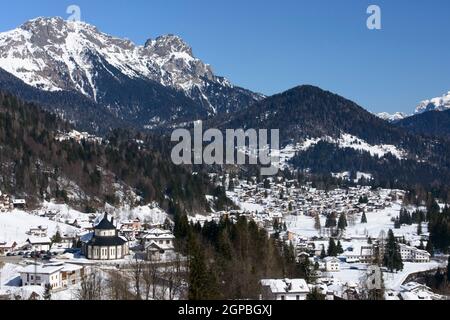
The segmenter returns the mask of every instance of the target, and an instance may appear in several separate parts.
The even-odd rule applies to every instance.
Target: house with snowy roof
[[[51,247],[52,242],[51,242],[50,238],[46,237],[31,237],[26,240],[25,248],[28,250],[37,251],[49,251]]]
[[[310,291],[309,287],[307,283],[304,279],[264,279],[260,282],[262,289],[261,298],[264,300],[306,300],[307,296]]]
[[[0,256],[6,255],[8,253],[14,251],[17,246],[17,243],[13,241],[9,242],[6,242],[0,241]]]
[[[84,267],[72,264],[56,263],[58,264],[34,264],[28,265],[18,270],[21,278],[22,286],[40,286],[45,287],[48,285],[54,290],[65,288],[69,286],[77,284],[84,275]]]
[[[323,259],[325,266],[325,270],[328,272],[339,272],[340,270],[340,261],[338,258],[334,257],[327,257]]]

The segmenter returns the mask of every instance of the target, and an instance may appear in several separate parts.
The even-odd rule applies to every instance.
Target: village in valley
[[[300,186],[297,181],[276,177],[259,181],[255,178],[244,180],[223,176],[212,175],[212,180],[227,187],[226,195],[235,204],[226,210],[188,216],[192,225],[227,219],[235,222],[240,216],[253,221],[280,245],[293,251],[298,262],[307,261],[308,276],[301,279],[260,279],[260,299],[275,300],[305,300],[313,291],[328,300],[351,300],[363,298],[363,290],[377,266],[385,300],[436,300],[447,299],[416,279],[421,274],[447,268],[447,258],[442,255],[433,256],[426,250],[429,237],[426,223],[421,220],[405,224],[398,220],[401,212],[419,212],[425,208],[404,206],[405,191],[399,190],[375,189],[360,185],[324,191],[313,187],[311,182]],[[0,299],[82,299],[91,294],[84,283],[88,277],[107,277],[110,285],[120,287],[120,281],[136,283],[136,271],[143,275],[140,295],[148,299],[185,299],[187,288],[186,278],[188,258],[176,251],[173,219],[155,203],[132,209],[107,207],[104,211],[95,213],[81,213],[65,205],[45,202],[39,210],[28,210],[25,199],[14,199],[7,195],[0,195]],[[389,270],[380,264],[391,232],[398,244],[403,265],[400,270]],[[127,298],[127,293],[121,292],[117,298]],[[208,196],[208,201],[214,201],[214,197]]]

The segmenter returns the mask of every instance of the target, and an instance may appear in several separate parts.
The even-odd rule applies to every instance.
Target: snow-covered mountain
[[[393,114],[388,114],[390,113],[382,112],[384,113],[380,113],[376,114],[378,117],[389,122],[396,122],[405,118],[409,116],[408,115],[404,113],[400,112],[397,112]]]
[[[260,100],[263,96],[232,85],[229,81],[214,74],[210,66],[194,57],[191,47],[178,36],[168,35],[149,40],[142,46],[136,45],[130,41],[102,33],[95,27],[83,22],[71,22],[58,18],[45,18],[41,17],[27,22],[18,28],[4,33],[0,33],[0,67],[29,85],[47,92],[75,91],[98,103],[107,105],[115,109],[125,107],[124,97],[115,97],[117,89],[133,80],[133,86],[127,86],[128,91],[144,81],[155,83],[182,93],[199,105],[210,115],[222,112],[232,112],[255,101]],[[143,108],[139,103],[127,101],[126,107]],[[113,86],[109,82],[116,82]]]
[[[419,114],[430,111],[442,111],[449,110],[450,108],[450,90],[449,92],[445,94],[441,97],[434,98],[429,100],[425,100],[420,103],[417,107],[415,113]]]

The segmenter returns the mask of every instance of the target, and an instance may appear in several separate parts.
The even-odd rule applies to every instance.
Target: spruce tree
[[[417,228],[417,235],[421,235],[422,233],[422,224],[420,221]]]
[[[321,259],[324,259],[327,255],[325,251],[325,247],[323,245],[322,248],[320,256]]]
[[[337,254],[341,254],[345,252],[344,251],[340,241],[339,240],[336,248]]]
[[[204,251],[200,246],[199,241],[194,234],[190,234],[188,242],[189,266],[189,277],[188,286],[189,284],[188,294],[189,300],[207,300],[212,298],[214,290],[217,288],[212,282],[212,275],[209,271],[207,266],[206,259]]]
[[[327,254],[329,256],[337,256],[338,252],[337,251],[337,247],[335,242],[333,238],[330,238],[329,243]]]
[[[383,265],[388,268],[391,272],[396,271],[403,270],[403,264],[400,252],[400,248],[398,243],[395,238],[392,230],[389,230],[388,235],[383,261]]]
[[[60,243],[62,242],[62,238],[60,232],[58,231],[60,230],[56,231],[56,233],[52,238],[52,243]]]
[[[348,226],[346,217],[345,213],[342,213],[339,218],[338,224],[338,228],[341,230],[345,230],[347,227]]]
[[[433,258],[434,254],[434,247],[430,239],[429,241],[428,239],[426,247],[426,250]]]
[[[328,228],[332,228],[336,227],[337,223],[336,218],[336,214],[334,213],[330,213],[332,214],[328,215],[326,220],[325,227]]]
[[[52,288],[51,288],[50,284],[46,284],[45,286],[45,290],[43,295],[43,299],[46,300],[51,300],[51,292]]]
[[[306,300],[310,300],[315,301],[325,300],[326,298],[326,296],[324,294],[320,293],[318,288],[316,287],[314,287],[311,291],[311,292],[307,294]]]
[[[449,282],[450,284],[450,257],[449,255],[447,266],[447,282]]]
[[[425,250],[425,246],[424,245],[423,240],[420,241],[419,249],[421,250]]]
[[[367,223],[367,218],[365,212],[363,212],[361,220],[362,225],[363,224]]]

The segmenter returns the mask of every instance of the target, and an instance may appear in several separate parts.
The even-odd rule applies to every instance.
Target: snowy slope
[[[19,210],[14,210],[13,212],[0,213],[0,240],[7,241],[15,241],[20,244],[26,241],[29,237],[26,233],[30,228],[39,226],[48,227],[48,236],[51,237],[55,234],[57,230],[65,234],[73,234],[77,232],[77,229],[65,224],[52,221],[48,219],[33,215],[27,213]]]
[[[357,137],[346,133],[341,133],[340,138],[334,138],[327,136],[320,138],[305,139],[302,143],[292,144],[288,145],[275,154],[280,160],[280,168],[288,167],[288,162],[294,157],[297,152],[305,151],[313,147],[322,141],[334,144],[343,149],[348,148],[360,151],[368,152],[373,156],[383,157],[388,154],[390,154],[399,159],[405,159],[407,152],[393,145],[379,144],[381,145],[372,145]]]

